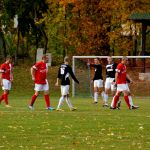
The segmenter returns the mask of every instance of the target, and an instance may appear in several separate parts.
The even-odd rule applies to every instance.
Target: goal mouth
[[[90,62],[90,63],[94,63],[93,59],[98,57],[101,61],[103,78],[104,83],[105,83],[106,75],[106,70],[107,60],[108,56],[73,56],[72,62],[72,66],[73,70],[77,77],[80,82],[80,86],[76,85],[74,81],[72,81],[72,96],[91,97],[93,96],[93,83],[91,83],[94,73],[94,69],[88,67],[87,63]],[[150,87],[150,56],[127,56],[128,60],[127,69],[128,74],[130,75],[134,82],[134,84],[129,84],[131,92],[137,97],[142,96],[148,98],[150,97],[149,89]],[[118,63],[122,61],[121,60],[123,56],[110,56],[112,57],[114,62]]]

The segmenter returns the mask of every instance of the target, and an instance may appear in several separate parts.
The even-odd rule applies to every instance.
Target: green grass
[[[58,150],[100,150],[131,150],[129,149],[136,150],[140,149],[143,150],[148,150],[150,146],[150,118],[149,99],[137,99],[133,101],[140,105],[140,109],[136,110],[128,110],[123,100],[121,110],[111,110],[107,108],[102,108],[100,103],[97,105],[92,104],[91,98],[81,98],[77,97],[71,99],[74,105],[78,107],[78,111],[70,112],[65,102],[63,106],[66,112],[49,111],[45,110],[45,103],[43,97],[41,96],[38,98],[35,104],[35,111],[28,110],[27,105],[29,98],[30,100],[31,95],[23,96],[14,96],[13,93],[10,97],[10,104],[14,107],[10,108],[5,108],[4,103],[0,104],[0,149],[5,150],[18,150],[23,149],[28,150],[32,150],[36,149],[41,150],[47,149]],[[58,102],[58,97],[51,97],[52,105],[56,107]]]
[[[45,103],[42,94],[37,98],[35,105],[35,111],[30,111],[27,107],[28,103],[33,93],[33,83],[31,79],[30,72],[30,65],[15,66],[14,71],[14,81],[12,89],[10,95],[10,103],[13,107],[10,109],[5,107],[3,102],[0,106],[0,150],[51,150],[49,149],[56,150],[105,150],[149,150],[150,144],[150,118],[149,99],[134,99],[134,102],[140,105],[140,109],[136,110],[128,110],[123,100],[121,110],[113,110],[102,108],[100,103],[97,105],[92,105],[92,98],[76,97],[71,99],[74,105],[78,107],[78,110],[74,112],[70,112],[65,102],[63,106],[66,112],[49,111],[45,110]],[[50,85],[50,92],[52,105],[55,107],[57,106],[59,95],[60,97],[60,89],[54,86],[56,80],[58,67],[50,67],[48,77]]]

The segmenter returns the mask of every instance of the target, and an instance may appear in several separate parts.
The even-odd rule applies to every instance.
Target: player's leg
[[[47,90],[45,91],[44,92],[44,96],[46,105],[46,109],[50,110],[54,110],[54,109],[51,105],[50,100],[49,91]]]
[[[101,80],[98,80],[98,85],[97,83],[99,93],[101,93],[101,95],[103,102],[103,106],[108,106],[107,102],[105,102],[105,98],[106,96],[104,91],[103,80],[99,79]]]
[[[116,109],[117,107],[117,106],[119,99],[121,91],[117,90],[116,93],[113,98],[111,104],[110,108],[112,109]]]
[[[98,103],[98,95],[99,95],[98,91],[97,80],[94,80],[94,103]]]
[[[66,92],[66,86],[61,85],[61,96],[59,100],[58,105],[56,110],[59,111],[63,111],[65,110],[61,109],[62,106],[68,92]]]
[[[129,102],[131,106],[130,109],[138,109],[140,107],[138,106],[133,104],[133,100],[131,94],[132,93],[129,93],[128,98],[129,98]]]
[[[4,100],[7,108],[8,107],[12,107],[7,103],[9,103],[8,100],[9,90],[4,90]]]
[[[112,96],[114,97],[116,93],[117,89],[117,85],[113,83],[114,78],[111,83],[111,87],[110,85]]]
[[[11,88],[11,82],[8,80],[4,79],[2,80],[3,84],[2,89],[4,90],[3,95],[2,99],[3,98],[4,99],[6,106],[7,107],[11,107],[9,104],[8,98],[9,92],[9,91]]]
[[[0,97],[0,104],[4,99],[4,92]]]
[[[106,106],[107,108],[108,104],[107,101],[105,101],[106,96],[104,90],[104,88],[103,87],[99,87],[99,93],[101,93],[101,96],[103,101],[103,105],[101,106],[105,107]]]
[[[47,83],[42,85],[42,89],[40,90],[44,91],[44,97],[46,105],[46,109],[50,110],[54,110],[55,109],[51,106],[49,92],[49,86],[48,81],[45,82]]]
[[[31,98],[29,105],[29,109],[34,109],[33,106],[38,96],[40,91],[41,91],[42,85],[40,84],[35,84],[35,88],[34,89],[35,91]]]
[[[131,109],[131,105],[129,99],[129,94],[130,96],[129,92],[130,94],[128,84],[122,84],[122,90],[124,95],[124,99],[129,109]]]
[[[68,106],[72,112],[73,111],[77,109],[78,108],[73,107],[73,106],[70,100],[69,95],[69,93],[66,97],[66,102],[68,105]]]
[[[130,91],[129,86],[128,86],[128,91],[129,93],[128,93],[128,99],[129,99],[129,102],[131,107],[130,109],[136,109],[140,107],[133,104],[133,99],[132,99],[132,95]],[[128,84],[127,84],[128,85]]]
[[[29,109],[34,109],[33,106],[35,102],[35,101],[37,98],[39,94],[39,93],[40,92],[35,90],[35,93],[32,95],[29,106]]]
[[[129,96],[128,98],[129,94],[128,90],[124,90],[123,92],[124,96],[124,99],[129,109],[131,108],[130,101],[129,100]]]
[[[65,88],[64,92],[66,95],[65,99],[66,97],[66,102],[68,106],[70,109],[70,110],[74,111],[72,110],[76,110],[76,108],[74,108],[70,100],[69,95],[69,85],[66,85]]]
[[[111,85],[110,80],[109,82],[109,78],[106,78],[105,85],[105,89],[104,98],[104,102],[103,106],[108,106],[108,93],[110,89]]]
[[[66,95],[62,95],[59,100],[58,105],[56,110],[59,111],[65,111],[62,109],[61,108],[66,97]]]

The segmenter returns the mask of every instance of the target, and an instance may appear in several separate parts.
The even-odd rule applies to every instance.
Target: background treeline
[[[8,0],[1,0],[0,3],[0,57],[3,58],[8,54],[13,55],[16,63],[18,62],[18,59],[35,58],[37,48],[44,48],[44,53],[48,52],[52,53],[53,58],[57,58],[56,63],[62,56],[69,55],[124,55],[140,55],[141,49],[141,24],[136,24],[127,18],[134,12],[150,12],[150,1],[148,0],[104,0],[14,0],[16,1]],[[149,26],[147,32],[146,54],[150,54],[150,41]],[[18,26],[14,27],[14,19],[17,15],[18,22]],[[136,40],[137,45],[135,50],[134,40]]]

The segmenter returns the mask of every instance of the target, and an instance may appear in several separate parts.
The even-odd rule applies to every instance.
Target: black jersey
[[[117,68],[117,63],[112,63],[107,65],[106,66],[106,78],[115,78],[116,66]]]
[[[98,65],[94,64],[90,64],[91,67],[94,67],[95,71],[94,77],[93,78],[93,82],[95,80],[99,80],[99,79],[103,80],[102,73],[102,67],[99,63]]]
[[[70,74],[72,78],[75,82],[79,83],[79,82],[76,78],[73,72],[71,67],[69,65],[63,64],[62,64],[59,69],[58,73],[58,77],[61,81],[61,85],[70,85],[70,81],[69,76]]]

